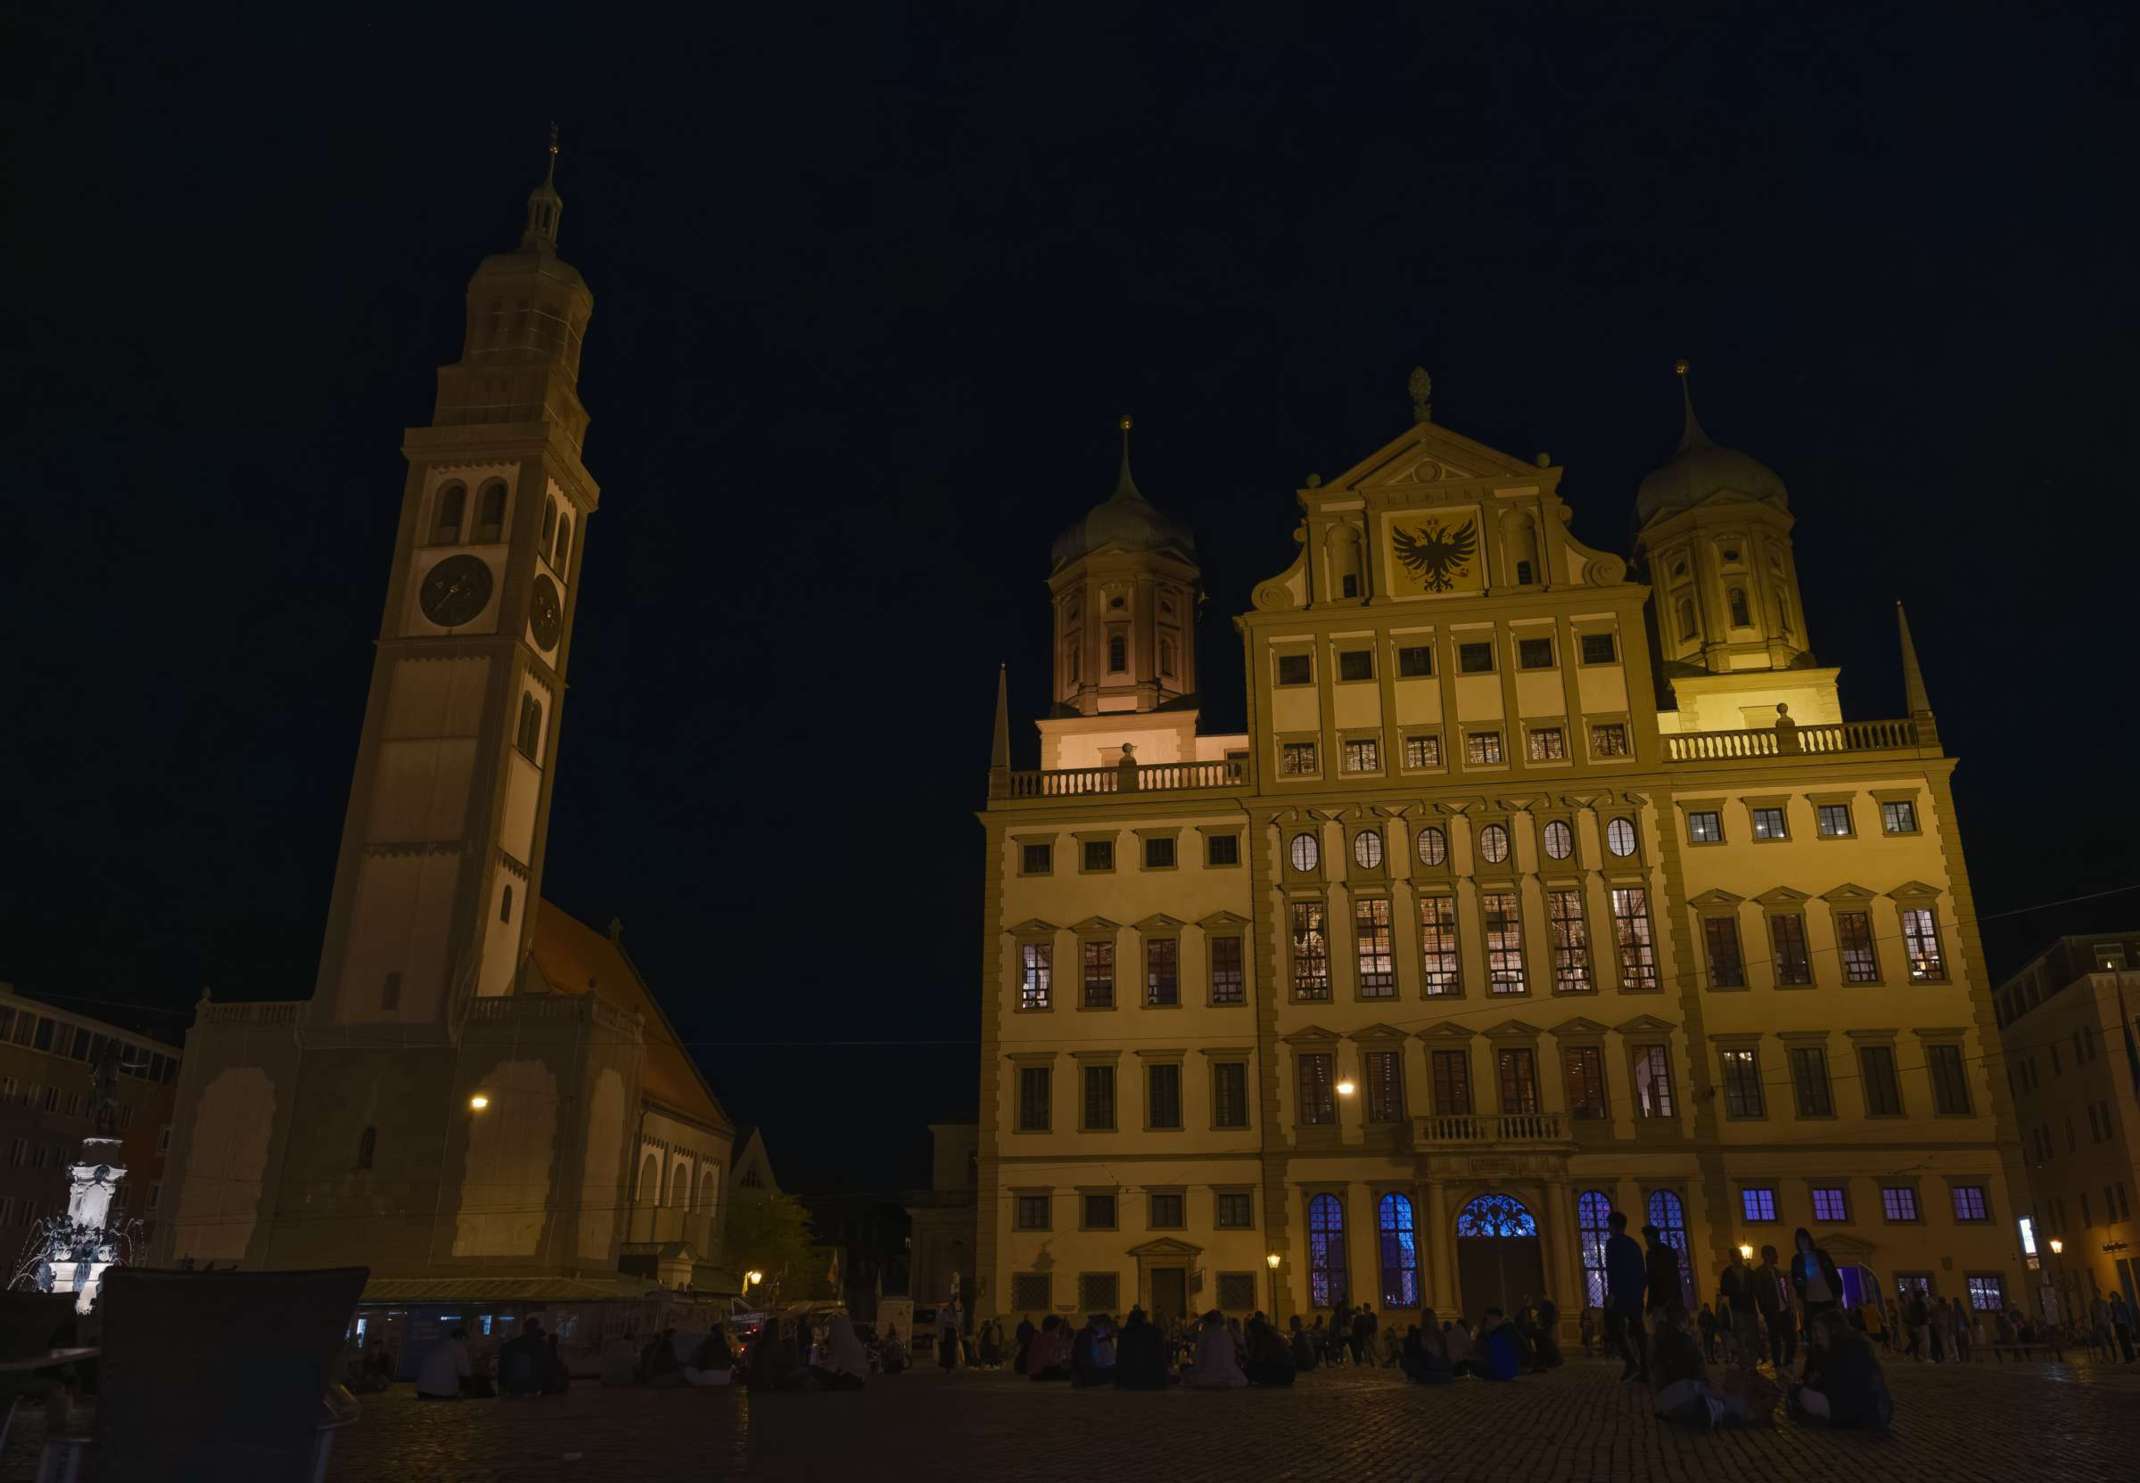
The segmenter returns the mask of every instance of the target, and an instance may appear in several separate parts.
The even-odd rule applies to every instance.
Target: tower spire
[[[1143,501],[1143,497],[1132,476],[1130,460],[1130,435],[1133,424],[1133,418],[1126,412],[1119,417],[1119,426],[1121,434],[1121,457],[1117,483],[1112,498]]]
[[[1684,417],[1683,434],[1678,451],[1683,452],[1693,448],[1714,446],[1699,422],[1692,404],[1689,377],[1690,366],[1688,360],[1682,357],[1675,361],[1674,369],[1682,391]]]
[[[562,211],[562,199],[555,186],[555,172],[559,150],[559,135],[557,125],[553,122],[550,127],[545,179],[528,197],[528,214],[521,244],[522,250],[555,251],[559,221]]]
[[[989,779],[989,792],[991,797],[1007,796],[1009,791],[1010,747],[1007,696],[1007,666],[999,664]]]
[[[1919,746],[1938,746],[1935,720],[1903,603],[1898,599],[1896,608],[1906,701],[1912,719],[1917,725]]]

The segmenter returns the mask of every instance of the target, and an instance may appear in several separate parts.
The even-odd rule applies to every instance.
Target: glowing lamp
[[[1339,1096],[1352,1096],[1356,1089],[1355,1083],[1348,1078],[1337,1082],[1334,1089]]]
[[[1273,1252],[1266,1255],[1266,1260],[1268,1267],[1274,1271],[1281,1265],[1281,1256],[1277,1253]]]
[[[745,1287],[762,1283],[764,1279],[761,1271],[752,1270],[745,1273]]]
[[[1746,1243],[1739,1244],[1738,1250],[1742,1258],[1750,1261],[1754,1253],[1753,1245]]]
[[[489,1099],[486,1094],[478,1093],[471,1096],[468,1105],[472,1111],[481,1112],[489,1106]]]
[[[2063,1242],[2061,1238],[2053,1237],[2048,1242],[2049,1248],[2052,1254],[2056,1255],[2062,1253],[2063,1247]]]

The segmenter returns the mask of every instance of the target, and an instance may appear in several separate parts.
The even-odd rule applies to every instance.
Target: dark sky
[[[597,925],[613,915],[730,1109],[765,1125],[783,1183],[891,1189],[921,1173],[922,1123],[973,1111],[982,802],[995,667],[1008,661],[1022,762],[1044,686],[1048,540],[1113,484],[1116,414],[1134,412],[1141,487],[1195,522],[1212,599],[1201,632],[1210,726],[1241,724],[1235,613],[1292,556],[1293,489],[1343,468],[1404,428],[1409,367],[1432,369],[1440,421],[1519,456],[1551,450],[1583,540],[1625,551],[1634,485],[1678,437],[1673,357],[1689,356],[1709,432],[1773,465],[1790,487],[1812,636],[1856,717],[1901,713],[1890,604],[1908,601],[1959,785],[1970,863],[1986,913],[2140,882],[2132,787],[2135,312],[2130,154],[2140,127],[2131,7],[1767,6],[1560,18],[1547,6],[1402,6],[1369,20],[1343,8],[934,5],[720,7],[626,32],[592,8],[521,7],[460,30],[441,7],[328,30],[327,11],[281,8],[228,31],[196,8],[51,7],[12,35],[9,404],[5,715],[0,720],[0,976],[33,991],[130,1004],[175,1036],[196,993],[292,999],[310,991],[401,491],[400,429],[429,420],[433,367],[457,356],[464,282],[482,254],[512,246],[551,117],[563,125],[564,247],[597,294],[582,383],[603,505],[589,532],[546,891]],[[2002,971],[2050,932],[2140,922],[2140,892],[1986,923]]]

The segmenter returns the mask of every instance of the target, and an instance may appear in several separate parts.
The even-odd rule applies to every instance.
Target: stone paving
[[[419,1405],[403,1391],[366,1400],[366,1416],[341,1436],[328,1477],[334,1483],[440,1477],[476,1483],[577,1480],[930,1478],[1124,1483],[1135,1479],[1448,1479],[1500,1483],[1600,1479],[1728,1480],[1732,1483],[1797,1483],[1870,1477],[1881,1483],[2140,1479],[2140,1367],[2073,1364],[1889,1366],[1899,1414],[1890,1435],[1837,1432],[1785,1421],[1773,1428],[1697,1435],[1654,1421],[1642,1389],[1617,1383],[1617,1367],[1578,1359],[1557,1372],[1498,1387],[1471,1380],[1429,1391],[1382,1370],[1316,1371],[1288,1391],[1137,1394],[1036,1385],[998,1373],[919,1372],[874,1380],[863,1393],[750,1396],[747,1392],[607,1390],[585,1384],[550,1400]]]

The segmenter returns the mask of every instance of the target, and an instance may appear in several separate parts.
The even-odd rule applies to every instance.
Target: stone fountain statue
[[[118,1131],[118,1082],[122,1044],[112,1038],[92,1068],[92,1129],[69,1168],[70,1188],[67,1214],[48,1218],[36,1226],[12,1285],[76,1293],[78,1312],[86,1314],[93,1308],[105,1269],[124,1260],[129,1234],[110,1225],[111,1204],[126,1173]]]

